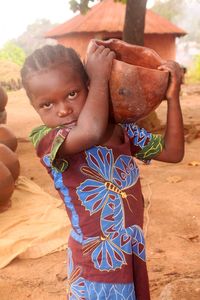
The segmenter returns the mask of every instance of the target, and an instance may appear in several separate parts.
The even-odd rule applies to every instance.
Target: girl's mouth
[[[77,121],[76,123],[76,121],[73,121],[69,122],[62,124],[62,126],[67,127],[72,127],[76,126]]]

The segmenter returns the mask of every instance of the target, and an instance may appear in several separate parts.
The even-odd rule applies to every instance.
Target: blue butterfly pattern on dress
[[[136,300],[135,296],[134,285],[133,283],[121,284],[105,283],[89,281],[81,277],[81,268],[77,266],[74,270],[74,265],[72,257],[72,252],[70,248],[68,248],[68,270],[67,293],[70,300],[85,300],[83,299],[92,300],[100,300],[104,299],[121,300]]]
[[[78,265],[75,269],[72,257],[72,252],[70,248],[68,248],[68,271],[67,292],[70,300],[83,300],[87,299],[96,300],[110,299],[115,300],[136,300],[134,288],[134,283],[120,284],[104,283],[88,281],[81,277],[81,269]]]
[[[90,213],[92,215],[101,210],[100,227],[101,225],[102,236],[94,237],[84,238],[83,242],[85,255],[91,252],[91,258],[96,268],[101,271],[105,271],[114,270],[123,266],[126,262],[124,253],[137,255],[140,259],[145,260],[145,244],[142,230],[139,226],[134,225],[125,229],[125,220],[123,200],[128,202],[131,195],[127,195],[125,190],[132,186],[137,182],[139,175],[138,169],[132,157],[127,155],[121,155],[114,161],[112,150],[105,147],[97,146],[86,151],[86,160],[89,167],[83,167],[82,171],[85,175],[89,175],[93,179],[86,179],[77,189],[77,194],[81,202]]]
[[[73,300],[86,299],[85,294],[85,283],[84,278],[81,277],[81,267],[77,266],[74,269],[74,265],[72,257],[72,252],[70,248],[68,248],[68,270],[67,289],[67,295],[69,296],[70,300]]]
[[[127,131],[129,138],[133,139],[133,142],[135,146],[139,146],[142,150],[143,149],[146,143],[147,139],[151,139],[152,135],[151,133],[147,132],[144,128],[140,128],[135,124],[129,123],[131,124],[124,124],[122,125],[125,130]]]
[[[104,299],[111,300],[136,300],[135,292],[133,283],[126,284],[122,284],[102,283],[92,282],[85,280],[86,294],[86,299],[97,300],[106,300]]]
[[[132,300],[136,300],[134,288],[134,283],[120,284],[112,284],[108,283],[92,282],[84,279],[81,275],[81,267],[79,266],[74,267],[72,256],[72,252],[70,248],[68,248],[68,270],[67,293],[70,300],[97,300],[106,299],[119,300],[123,299]],[[83,237],[81,230],[79,226],[79,221],[78,216],[72,203],[68,188],[64,186],[62,178],[62,173],[57,170],[52,168],[49,155],[45,155],[43,158],[43,161],[47,167],[50,167],[56,188],[60,190],[64,197],[64,201],[67,207],[71,210],[72,214],[72,224],[77,233],[79,242],[82,243]],[[129,228],[129,230],[133,230],[133,228]],[[140,233],[136,229],[137,234]],[[126,237],[124,234],[124,240]],[[138,237],[135,238],[138,240]],[[121,255],[121,252],[118,253]],[[117,238],[115,235],[115,239]]]

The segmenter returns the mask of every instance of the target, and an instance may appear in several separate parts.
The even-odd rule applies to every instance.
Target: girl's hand
[[[159,65],[158,69],[164,71],[168,71],[170,74],[169,80],[169,84],[166,95],[167,100],[177,99],[178,101],[181,86],[183,73],[179,64],[174,61],[170,60],[168,60],[160,66]]]
[[[90,79],[90,81],[97,80],[103,81],[107,82],[108,81],[110,77],[113,59],[115,58],[115,53],[108,48],[104,48],[106,47],[97,45],[94,41],[91,41],[90,45],[89,45],[87,54],[86,63],[86,70]]]

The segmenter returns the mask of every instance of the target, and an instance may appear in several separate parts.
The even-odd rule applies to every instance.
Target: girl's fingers
[[[96,40],[91,40],[88,46],[87,51],[88,55],[90,53],[94,53],[98,47],[98,46],[95,41]]]
[[[116,56],[115,52],[111,51],[110,51],[108,55],[114,59],[115,57],[116,59]]]
[[[161,66],[160,66],[156,69],[161,70],[169,70],[169,67],[163,65]]]
[[[105,48],[105,46],[103,52],[104,55],[108,55],[109,54],[111,50],[109,48]]]
[[[116,57],[115,52],[112,51],[108,48],[104,48],[102,52],[99,54],[106,59],[106,58],[110,59],[114,59]]]
[[[171,71],[178,69],[180,69],[180,68],[179,64],[174,61],[170,61],[171,60],[167,61],[167,62],[163,64],[158,67],[159,70],[163,70],[165,69]]]
[[[101,54],[105,49],[105,47],[103,45],[99,46],[97,45],[96,53],[99,54]]]
[[[109,56],[108,55],[112,57],[115,57],[115,53],[108,48],[107,48],[102,45],[100,46],[96,46],[98,47],[96,51],[97,54],[101,54],[105,56]]]
[[[105,56],[113,57],[114,58],[116,56],[114,51],[112,51],[108,48],[105,48],[103,52],[104,55],[105,53]]]

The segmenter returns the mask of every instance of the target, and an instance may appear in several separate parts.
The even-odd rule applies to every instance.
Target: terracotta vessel
[[[7,95],[3,88],[0,86],[0,112],[3,111],[7,103],[8,99]]]
[[[9,129],[6,125],[0,124],[0,143],[4,144],[5,145],[11,149],[13,151],[15,151],[17,147],[17,139],[13,132]]]
[[[120,123],[129,122],[134,122],[145,117],[150,113],[157,108],[157,107],[165,97],[168,85],[169,72],[161,71],[157,69],[164,61],[154,50],[144,47],[132,45],[116,39],[112,39],[107,41],[91,40],[95,42],[109,48],[115,52],[116,58],[114,61],[111,74],[111,78],[109,83],[110,93],[110,117],[115,123],[122,122]]]
[[[14,180],[8,168],[0,161],[0,212],[2,212],[9,208],[11,204],[10,198],[14,190]]]
[[[2,111],[0,111],[0,124],[6,124],[7,118],[7,113],[5,109]]]
[[[13,177],[14,181],[16,181],[19,175],[20,171],[20,166],[17,154],[14,152],[9,148],[3,144],[0,143],[0,161],[8,168],[11,173]]]

